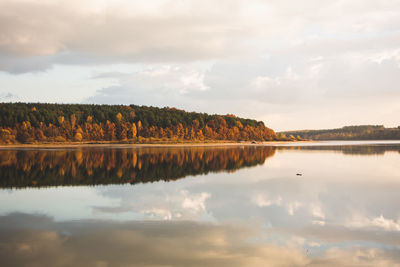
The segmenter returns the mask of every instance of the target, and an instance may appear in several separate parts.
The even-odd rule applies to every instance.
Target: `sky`
[[[236,115],[264,121],[267,126],[277,130],[332,128],[360,124],[382,124],[388,127],[399,126],[400,101],[400,0],[333,0],[329,1],[307,0],[302,1],[274,0],[192,0],[113,1],[99,0],[0,0],[0,102],[29,102],[127,104],[176,107],[190,111]]]

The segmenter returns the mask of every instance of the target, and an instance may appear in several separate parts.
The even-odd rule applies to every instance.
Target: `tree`
[[[105,138],[110,141],[115,140],[116,136],[116,133],[115,124],[110,122],[111,121],[107,121],[105,127]]]
[[[42,130],[39,128],[38,127],[35,131],[35,140],[42,141],[48,140],[47,139],[47,138],[44,134]]]
[[[62,126],[64,123],[64,116],[59,116],[57,119],[60,126]]]
[[[120,113],[119,112],[116,116],[117,122],[121,122],[123,118],[123,115]]]
[[[137,128],[134,122],[133,121],[131,128],[130,126],[129,138],[136,138],[137,134]]]
[[[76,132],[76,134],[74,136],[74,141],[82,141],[82,134],[78,132]]]
[[[0,140],[2,143],[6,143],[6,144],[10,143],[14,143],[15,141],[15,137],[10,129],[0,129]]]
[[[75,114],[71,114],[70,118],[71,126],[72,131],[75,127],[76,122],[76,118]]]
[[[24,142],[65,140],[69,141],[80,140],[76,135],[78,131],[81,135],[83,140],[91,141],[136,139],[136,137],[144,137],[137,140],[142,143],[148,137],[194,140],[211,139],[224,139],[235,140],[239,139],[276,140],[276,133],[261,122],[253,120],[240,118],[233,115],[211,115],[203,113],[187,112],[174,108],[160,108],[130,105],[131,106],[115,105],[44,104],[40,103],[31,104],[17,103],[0,103],[0,128],[4,130],[0,142]],[[362,137],[366,138],[375,135],[387,138],[391,136],[400,135],[393,131],[387,132],[381,127],[367,127],[368,129]],[[348,127],[342,138],[356,138],[360,129],[356,127]]]
[[[33,142],[34,140],[34,135],[32,131],[32,128],[30,123],[25,121],[17,127],[17,134],[16,138],[19,142],[24,143]]]
[[[118,122],[116,129],[116,135],[118,140],[127,140],[127,134],[128,130],[125,124],[119,123]]]
[[[138,136],[142,135],[141,134],[142,126],[142,122],[139,120],[137,123],[137,128]]]

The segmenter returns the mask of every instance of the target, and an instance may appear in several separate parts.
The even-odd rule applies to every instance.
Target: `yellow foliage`
[[[123,116],[121,113],[118,113],[116,116],[117,121],[120,122],[122,120]]]
[[[118,169],[117,173],[116,173],[118,178],[121,178],[123,175],[123,171],[120,167],[120,169]]]
[[[137,128],[135,124],[136,123],[132,123],[132,129],[131,127],[132,131],[132,137],[135,138],[137,134]]]
[[[64,120],[64,116],[59,116],[58,119],[59,124],[63,124]]]
[[[77,141],[82,141],[82,134],[78,132],[77,132],[74,137],[74,140]]]
[[[79,150],[75,152],[75,158],[78,165],[81,165],[83,161],[83,154],[81,150]]]
[[[11,134],[10,130],[6,129],[1,129],[0,132],[0,136],[6,136],[11,135]]]
[[[236,125],[239,129],[243,129],[243,126],[241,122],[240,121],[236,121]]]
[[[61,136],[57,136],[55,139],[56,142],[66,142],[66,139],[65,138]]]

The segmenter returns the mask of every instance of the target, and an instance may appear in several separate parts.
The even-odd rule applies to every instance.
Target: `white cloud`
[[[182,203],[182,207],[189,210],[194,213],[196,213],[206,211],[205,201],[212,196],[209,193],[203,192],[197,195],[194,195],[190,196],[187,191],[182,191],[183,195],[185,195],[185,197]]]
[[[258,206],[259,207],[268,207],[274,205],[280,206],[282,203],[282,198],[283,197],[279,196],[273,199],[267,199],[261,194],[257,194],[252,198],[252,202]]]
[[[142,210],[141,213],[142,213],[150,218],[166,220],[171,220],[172,218],[172,212],[166,209],[157,208],[153,208],[151,209]]]
[[[282,197],[281,196],[273,197],[264,197],[266,196],[261,194],[257,194],[252,197],[252,203],[253,203],[259,207],[267,207],[274,206],[285,207],[286,210],[289,215],[293,216],[295,211],[300,208],[304,204],[298,201],[284,201]]]
[[[108,73],[96,75],[96,78],[105,78],[110,79],[112,75],[116,81],[116,85],[99,89],[95,95],[86,99],[85,102],[93,103],[116,104],[135,104],[157,106],[171,106],[193,110],[192,94],[201,93],[206,93],[209,89],[204,80],[204,71],[188,65],[174,64],[176,65],[159,65],[152,67],[148,67],[133,73]]]
[[[288,214],[293,216],[295,211],[300,207],[302,206],[302,203],[301,203],[297,201],[290,203],[287,205],[287,210]]]
[[[386,231],[390,231],[399,232],[400,230],[400,217],[397,221],[392,219],[388,219],[381,215],[379,217],[369,218],[361,216],[356,216],[346,223],[346,226],[350,228],[367,228],[378,229]]]
[[[18,96],[14,94],[9,92],[4,92],[6,93],[0,93],[0,102],[16,102],[20,99],[19,98]]]
[[[321,206],[317,205],[313,204],[315,205],[311,205],[311,211],[312,215],[316,218],[323,219],[325,219],[325,215],[323,211],[322,210]]]
[[[312,224],[315,225],[323,226],[327,223],[325,221],[321,220],[312,220]]]
[[[170,191],[166,191],[150,194],[150,201],[146,194],[132,201],[130,198],[132,196],[126,196],[127,199],[122,200],[122,205],[116,209],[98,209],[104,212],[113,212],[122,213],[138,214],[141,215],[134,218],[141,218],[147,220],[210,220],[212,219],[206,207],[206,202],[211,196],[211,194],[206,192],[194,193],[184,189],[178,189],[176,188]]]

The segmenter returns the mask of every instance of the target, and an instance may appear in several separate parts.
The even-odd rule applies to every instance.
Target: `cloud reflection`
[[[295,236],[288,242],[279,244],[269,240],[265,241],[259,238],[266,234],[255,225],[244,225],[238,226],[209,224],[189,222],[130,222],[120,223],[108,221],[78,221],[54,222],[51,218],[38,215],[12,214],[0,217],[0,255],[4,266],[169,266],[261,266],[396,266],[400,259],[398,250],[373,248],[355,246],[347,247],[332,246],[315,257],[310,255],[309,249],[320,246],[316,242],[308,243],[308,249],[303,248],[307,241]]]
[[[133,185],[114,185],[91,187],[65,187],[1,191],[2,215],[17,211],[32,214],[45,214],[52,217],[34,215],[12,214],[0,217],[0,256],[9,266],[81,266],[395,266],[400,260],[400,214],[398,209],[400,184],[398,179],[399,167],[399,146],[370,146],[370,148],[352,148],[348,150],[357,155],[352,157],[342,154],[343,150],[319,149],[277,149],[267,161],[265,156],[271,155],[260,150],[248,151],[248,167],[235,172],[218,171],[171,182],[140,183]],[[183,162],[194,165],[207,155],[211,162],[217,161],[219,153],[214,150],[185,153],[178,149],[166,157],[167,162]],[[241,148],[235,148],[240,151],[222,150],[226,164],[209,166],[224,166],[223,170],[229,170],[230,163],[241,162]],[[163,152],[152,156],[149,151],[139,155],[144,159],[162,159]],[[235,170],[246,164],[233,164]],[[300,177],[295,175],[299,170],[304,174]],[[193,160],[185,155],[194,155]],[[77,193],[72,195],[67,189]]]

